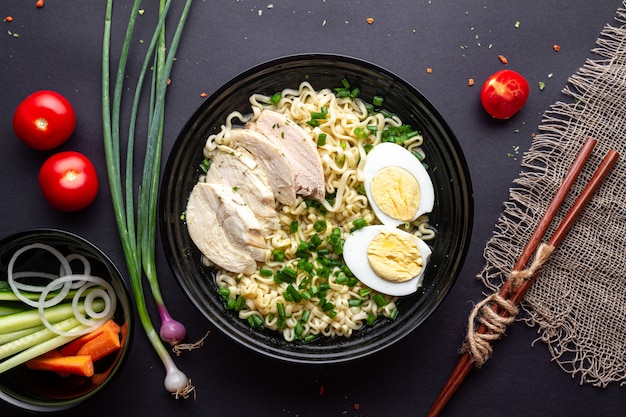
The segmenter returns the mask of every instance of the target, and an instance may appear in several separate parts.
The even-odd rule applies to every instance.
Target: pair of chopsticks
[[[540,245],[542,238],[589,157],[597,142],[594,138],[588,138],[574,161],[543,216],[514,266],[513,271],[497,292],[480,307],[492,319],[478,319],[480,324],[476,330],[474,327],[475,313],[470,316],[470,331],[466,340],[464,352],[438,397],[427,414],[428,417],[437,417],[474,366],[480,367],[488,358],[491,353],[491,343],[502,335],[508,324],[514,320],[518,305],[538,275],[542,265],[546,262],[552,252],[563,239],[577,218],[616,162],[619,156],[615,150],[608,151],[587,185],[557,228],[547,244]],[[526,267],[535,252],[535,259],[531,265]],[[472,340],[476,337],[477,341]]]

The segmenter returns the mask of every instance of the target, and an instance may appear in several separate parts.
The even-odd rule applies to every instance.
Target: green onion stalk
[[[181,15],[167,55],[165,47],[164,25],[172,0],[161,0],[159,8],[159,19],[147,51],[138,79],[132,104],[126,154],[125,181],[122,180],[120,134],[120,110],[126,64],[131,40],[141,1],[134,0],[118,65],[113,94],[111,103],[110,63],[111,21],[113,0],[107,0],[104,28],[102,67],[103,137],[108,177],[115,217],[130,278],[138,314],[143,328],[151,344],[165,367],[166,375],[164,383],[167,390],[173,394],[185,396],[193,389],[187,376],[178,369],[155,329],[148,313],[142,285],[142,273],[146,274],[160,314],[164,314],[169,325],[173,321],[167,312],[159,289],[155,265],[156,211],[162,142],[165,94],[168,79],[192,0],[187,0]],[[135,219],[135,209],[133,173],[134,145],[137,113],[144,79],[156,50],[156,63],[151,92],[146,151]]]

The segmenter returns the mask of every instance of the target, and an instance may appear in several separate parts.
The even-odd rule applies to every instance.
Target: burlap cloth
[[[608,150],[612,148],[619,152],[621,158],[566,237],[544,267],[522,303],[521,317],[529,326],[538,327],[538,339],[546,343],[554,360],[564,371],[580,377],[580,382],[603,387],[614,381],[626,385],[626,160],[626,38],[626,9],[620,8],[613,23],[604,28],[593,51],[597,55],[571,76],[564,90],[567,100],[553,104],[546,113],[528,151],[523,157],[521,174],[511,187],[509,199],[484,250],[485,266],[479,275],[490,290],[496,291],[503,283],[542,216],[586,138],[593,137],[599,141],[592,155],[545,236],[547,241]]]

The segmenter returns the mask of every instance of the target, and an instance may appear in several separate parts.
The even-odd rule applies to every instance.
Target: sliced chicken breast
[[[223,184],[228,186],[235,192],[240,195],[262,225],[262,234],[266,237],[279,228],[279,219],[275,207],[275,200],[274,193],[268,182],[266,174],[260,167],[256,159],[245,149],[235,149],[221,145],[213,159],[205,180],[206,183]]]
[[[260,233],[261,226],[254,214],[242,198],[227,185],[199,182],[194,187],[190,195],[186,210],[186,220],[190,237],[203,254],[212,262],[223,269],[236,273],[252,274],[257,268],[256,261],[265,261],[265,241]]]
[[[231,143],[235,149],[242,148],[246,150],[253,155],[260,167],[265,173],[269,186],[273,189],[275,200],[284,205],[291,205],[295,202],[296,196],[293,179],[294,177],[291,166],[287,159],[278,146],[261,133],[248,129],[231,129]]]
[[[286,158],[291,168],[293,174],[295,193],[321,200],[325,198],[325,184],[322,164],[316,145],[309,134],[294,122],[282,114],[271,110],[263,110],[255,122],[248,123],[248,127],[261,133],[270,139],[271,143],[275,144],[279,150]]]

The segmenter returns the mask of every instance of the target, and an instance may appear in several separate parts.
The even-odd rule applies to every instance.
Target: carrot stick
[[[33,370],[52,371],[62,374],[73,374],[87,377],[91,377],[94,373],[94,366],[91,357],[87,355],[77,356],[54,357],[54,355],[43,355],[41,356],[30,360],[25,363],[28,368]]]
[[[110,331],[105,331],[92,340],[84,344],[79,350],[76,355],[89,355],[94,362],[120,348],[121,345],[119,335]]]
[[[69,343],[61,348],[60,351],[64,356],[71,356],[76,355],[80,348],[88,342],[94,339],[103,333],[103,332],[108,331],[118,334],[120,333],[120,326],[113,320],[109,320],[103,324],[103,325],[89,333],[82,336]]]

